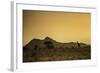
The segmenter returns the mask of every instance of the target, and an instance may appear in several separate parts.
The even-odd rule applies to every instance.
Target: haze
[[[49,37],[50,37],[57,41],[62,42],[75,42],[77,41],[85,43],[90,44],[91,40],[90,42],[91,34],[91,27],[90,29],[91,25],[90,26],[91,22],[91,14],[89,13],[84,13],[68,12],[62,12],[46,11],[41,11],[27,10],[23,10],[23,45],[25,45],[31,40],[35,38],[42,39],[43,39],[48,36]]]

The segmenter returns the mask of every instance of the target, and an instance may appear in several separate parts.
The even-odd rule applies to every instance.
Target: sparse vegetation
[[[66,47],[60,46],[59,48],[55,47],[54,43],[56,42],[51,40],[47,41],[45,41],[47,40],[43,41],[43,43],[45,47],[40,47],[41,44],[36,45],[36,42],[35,45],[34,44],[31,45],[34,45],[34,47],[32,49],[28,48],[28,45],[26,49],[26,47],[23,47],[23,62],[32,62],[47,61],[56,61],[71,60],[80,60],[87,59],[91,59],[91,49],[90,45],[85,45],[87,44],[82,45],[82,44],[78,42],[72,44],[72,43],[68,45],[66,43],[67,46]],[[30,46],[29,44],[31,43],[27,44]],[[61,44],[57,45],[58,46]],[[70,47],[68,46],[71,45]],[[74,46],[72,45],[74,44]],[[77,45],[79,46],[76,46]]]

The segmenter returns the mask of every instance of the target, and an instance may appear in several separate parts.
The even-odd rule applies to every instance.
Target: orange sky
[[[75,41],[83,42],[89,44],[90,44],[91,33],[90,29],[91,30],[90,26],[91,22],[90,24],[91,20],[90,21],[91,17],[91,14],[89,13],[84,13],[68,12],[62,12],[46,11],[39,11],[27,10],[23,10],[23,45],[27,44],[28,42],[34,38],[43,39],[47,36],[51,37],[52,38],[57,41],[62,42],[77,42]]]

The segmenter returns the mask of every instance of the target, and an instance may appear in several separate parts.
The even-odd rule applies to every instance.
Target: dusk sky
[[[50,37],[55,40],[59,42],[75,42],[77,41],[85,43],[90,44],[91,40],[90,41],[91,35],[91,14],[89,13],[84,13],[68,12],[62,12],[46,11],[41,11],[27,10],[23,10],[23,45],[25,45],[31,40],[35,38],[39,39],[43,39],[48,36],[49,37]]]

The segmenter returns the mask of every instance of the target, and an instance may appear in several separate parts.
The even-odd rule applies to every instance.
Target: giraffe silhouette
[[[78,48],[80,48],[80,43],[77,41]]]

